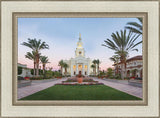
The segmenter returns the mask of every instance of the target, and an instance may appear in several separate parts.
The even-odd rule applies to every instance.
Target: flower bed
[[[68,82],[77,82],[78,80],[78,78],[74,77],[75,78],[71,77],[73,78],[69,78],[65,81]],[[83,78],[83,82],[95,82],[93,79],[89,78],[85,77],[87,78]]]
[[[31,78],[29,77],[24,77],[25,80],[29,80]]]
[[[75,83],[71,82],[73,83],[69,82],[71,83],[58,83],[54,85],[105,85],[102,83],[95,83],[91,82],[93,83],[84,82],[79,84],[80,83]]]
[[[78,83],[78,78],[76,77],[70,77],[72,78],[68,78],[66,81],[62,81],[62,83],[55,84],[58,85],[103,85],[103,83],[98,83],[98,81],[94,81],[94,80],[88,77],[83,78],[83,82],[82,83]]]

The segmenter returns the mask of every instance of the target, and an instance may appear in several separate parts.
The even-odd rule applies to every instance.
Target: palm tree
[[[120,58],[119,55],[113,55],[113,56],[109,58],[112,62],[113,60],[116,70],[117,75],[118,73],[118,66],[117,68],[119,61]]]
[[[64,63],[63,66],[65,69],[65,76],[67,73],[67,68],[69,67],[67,63]]]
[[[47,44],[45,43],[47,42],[41,42],[40,38],[39,40],[33,39],[28,38],[28,42],[24,42],[21,44],[30,48],[35,52],[36,60],[36,76],[40,75],[39,74],[39,61],[40,55],[39,54],[41,50],[45,49],[49,49],[49,45]]]
[[[124,73],[120,74],[122,75],[122,78],[124,78],[126,67],[126,58],[129,52],[132,51],[138,51],[138,49],[134,48],[138,45],[142,43],[142,41],[136,42],[135,43],[136,39],[140,36],[140,34],[138,35],[136,34],[132,35],[134,34],[130,31],[127,35],[126,30],[122,31],[122,29],[119,34],[119,32],[113,33],[112,33],[111,37],[113,38],[104,40],[105,44],[102,44],[102,46],[104,46],[115,51],[115,54],[118,54],[120,57],[120,62],[121,62],[123,66],[122,68],[124,68]]]
[[[128,22],[126,27],[124,28],[128,29],[133,32],[138,34],[142,34],[143,32],[143,31],[142,27],[143,29],[142,24],[142,18],[137,18],[139,22],[140,23],[134,22]]]
[[[33,76],[34,74],[35,76],[35,71],[36,63],[36,59],[35,52],[33,51],[31,52],[27,52],[27,55],[26,53],[25,58],[27,58],[31,60],[33,60],[34,67],[33,71],[34,70]]]
[[[97,60],[94,59],[92,62],[95,66],[95,76],[96,74],[96,68]]]
[[[94,63],[93,65],[92,63],[91,68],[93,68],[93,74],[95,71],[95,76],[96,74],[95,69],[96,67]]]
[[[62,70],[64,65],[64,63],[62,59],[61,62],[60,60],[58,65],[61,67],[61,74],[63,74]]]
[[[96,62],[98,70],[97,71],[99,75],[99,70],[100,60],[98,59],[97,58]]]
[[[48,57],[46,56],[40,56],[40,60],[42,64],[43,68],[43,75],[45,71],[45,67],[47,63],[50,63]]]

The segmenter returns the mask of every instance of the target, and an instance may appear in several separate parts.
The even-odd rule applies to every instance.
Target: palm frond
[[[42,64],[50,63],[48,57],[46,56],[40,56],[40,60]]]
[[[137,18],[142,25],[143,18]]]
[[[142,30],[142,25],[137,23],[138,22],[128,22],[127,25],[133,26],[141,30]]]
[[[127,29],[128,29],[133,32],[138,34],[142,34],[142,31],[132,27],[128,26],[124,27]]]

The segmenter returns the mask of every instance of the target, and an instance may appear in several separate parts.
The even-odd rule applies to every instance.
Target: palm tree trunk
[[[67,71],[66,67],[65,70],[65,76],[67,72]]]
[[[36,72],[37,70],[36,74],[37,78],[39,74],[39,64],[37,62],[37,67],[36,70],[37,68]]]
[[[126,62],[124,63],[125,67],[125,78],[126,76]]]
[[[120,59],[122,64],[121,73],[121,77],[123,80],[125,76],[126,66],[125,62],[126,64],[125,60],[125,56],[123,54]]]
[[[34,65],[33,74],[35,77],[35,73],[36,63],[34,60]]]
[[[96,63],[95,65],[95,76],[96,74]]]
[[[63,69],[61,65],[61,74],[63,74],[62,69]]]
[[[36,67],[37,71],[36,69],[37,73],[36,71],[36,77],[40,76],[39,75],[39,56],[37,56],[37,62],[36,60],[37,64],[37,69]]]
[[[93,76],[95,72],[94,69],[93,67],[93,69]]]
[[[45,64],[43,64],[43,74],[45,74]]]
[[[116,74],[118,74],[118,64],[116,64]]]
[[[98,66],[98,75],[99,73],[99,64]]]

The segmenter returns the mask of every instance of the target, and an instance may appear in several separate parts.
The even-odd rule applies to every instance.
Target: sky
[[[34,39],[32,38],[40,39],[45,42],[49,45],[49,49],[42,50],[41,53],[43,55],[48,56],[49,60],[50,63],[45,66],[47,67],[51,67],[55,70],[61,69],[58,65],[58,63],[61,59],[65,60],[66,59],[74,58],[75,56],[75,50],[77,46],[77,42],[79,37],[79,33],[81,33],[82,40],[86,58],[97,59],[99,59],[101,63],[100,66],[100,70],[105,70],[110,67],[112,67],[113,63],[109,58],[114,55],[114,51],[103,46],[101,46],[107,38],[111,40],[111,34],[117,31],[123,30],[126,25],[127,22],[137,22],[139,21],[135,18],[18,18],[18,63],[25,64],[30,68],[33,68],[33,61],[30,60],[25,58],[26,53],[32,51],[31,49],[20,44],[24,43],[22,42],[27,42],[28,38]],[[142,44],[141,44],[137,46],[138,52],[135,51],[129,52],[129,58],[134,57],[132,56],[142,55]],[[142,37],[139,37],[136,42],[142,41]]]

